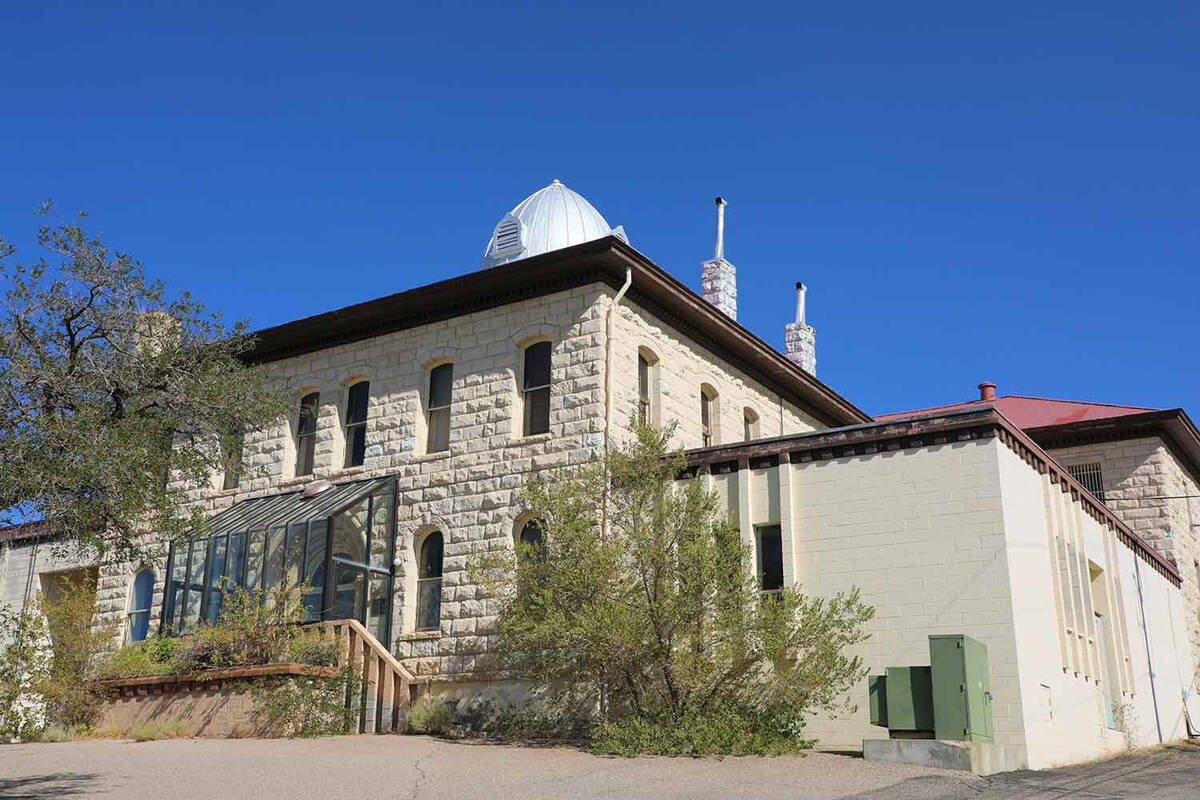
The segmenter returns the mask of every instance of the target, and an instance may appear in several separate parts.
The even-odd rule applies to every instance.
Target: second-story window
[[[751,441],[759,437],[759,418],[757,413],[751,408],[745,408],[743,413],[744,433],[744,441]]]
[[[319,392],[312,392],[301,397],[297,427],[297,458],[295,472],[297,476],[309,475],[313,472],[315,448],[315,444],[320,397]]]
[[[638,409],[638,419],[644,425],[651,422],[650,363],[644,355],[638,354],[638,390],[639,394]]]
[[[446,363],[435,367],[429,371],[427,423],[427,453],[443,452],[449,449],[450,418],[452,395],[453,373],[453,363]]]
[[[701,447],[708,447],[714,445],[717,441],[717,396],[715,391],[708,385],[701,386],[700,397]]]
[[[527,436],[549,432],[551,367],[551,342],[537,342],[526,347],[524,353],[523,384],[523,405],[524,409],[523,435]]]
[[[347,394],[345,424],[345,467],[361,466],[364,462],[366,446],[366,429],[370,384],[366,379],[355,383],[349,387]]]
[[[222,488],[227,490],[238,488],[240,483],[244,445],[244,432],[240,426],[234,426],[229,432],[221,444],[222,448],[223,466],[224,471]]]

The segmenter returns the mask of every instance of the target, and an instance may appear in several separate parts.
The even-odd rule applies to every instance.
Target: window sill
[[[411,632],[400,636],[400,641],[417,641],[437,639],[441,637],[441,632],[439,628],[435,630],[424,630]]]
[[[550,431],[545,433],[534,434],[526,436],[515,437],[507,443],[506,447],[516,447],[550,441],[554,436]]]
[[[433,453],[428,453],[416,456],[412,458],[410,463],[422,463],[433,462],[451,458],[451,450],[446,450]]]

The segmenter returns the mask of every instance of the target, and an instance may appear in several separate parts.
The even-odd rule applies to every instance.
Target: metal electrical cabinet
[[[930,667],[920,666],[905,667],[887,667],[885,696],[886,712],[886,725],[889,730],[907,736],[933,734],[935,721]]]
[[[993,730],[990,685],[986,645],[968,636],[960,635],[933,635],[929,637],[935,736],[939,739],[993,742]]]

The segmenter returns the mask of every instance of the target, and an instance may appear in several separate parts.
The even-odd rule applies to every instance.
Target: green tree
[[[244,433],[275,423],[286,410],[286,397],[270,385],[261,370],[249,367],[241,360],[253,343],[243,322],[228,326],[185,293],[169,299],[162,283],[147,278],[140,263],[129,254],[111,249],[76,222],[40,226],[36,240],[45,254],[29,264],[14,261],[15,247],[0,238],[0,277],[5,287],[0,315],[0,487],[0,522],[41,517],[64,541],[130,560],[143,554],[146,530],[160,538],[177,536],[197,523],[201,510],[186,507],[176,481],[201,485],[225,467],[240,469],[240,459],[231,459]]]
[[[677,480],[686,462],[667,448],[671,433],[635,423],[632,442],[609,453],[603,460],[560,475],[537,477],[525,486],[524,499],[543,530],[543,543],[489,552],[477,558],[472,567],[497,597],[499,668],[530,683],[547,708],[583,710],[599,725],[591,730],[593,745],[609,751],[691,753],[789,750],[805,745],[799,735],[805,718],[817,711],[838,711],[845,692],[866,673],[860,657],[847,655],[847,647],[866,639],[865,626],[874,613],[854,589],[825,598],[807,596],[795,585],[767,595],[760,591],[751,552],[701,479]]]

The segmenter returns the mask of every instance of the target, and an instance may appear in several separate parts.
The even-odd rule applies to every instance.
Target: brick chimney
[[[701,292],[703,298],[732,319],[737,320],[736,271],[734,265],[724,258],[724,211],[726,203],[722,197],[717,197],[715,201],[717,208],[717,231],[713,258],[702,263]]]
[[[978,384],[979,394],[979,398],[981,402],[989,402],[995,399],[996,384],[988,381],[986,381]]]
[[[785,356],[804,370],[815,377],[816,373],[815,338],[815,329],[805,323],[807,287],[801,282],[796,282],[797,297],[795,322],[785,325]]]

